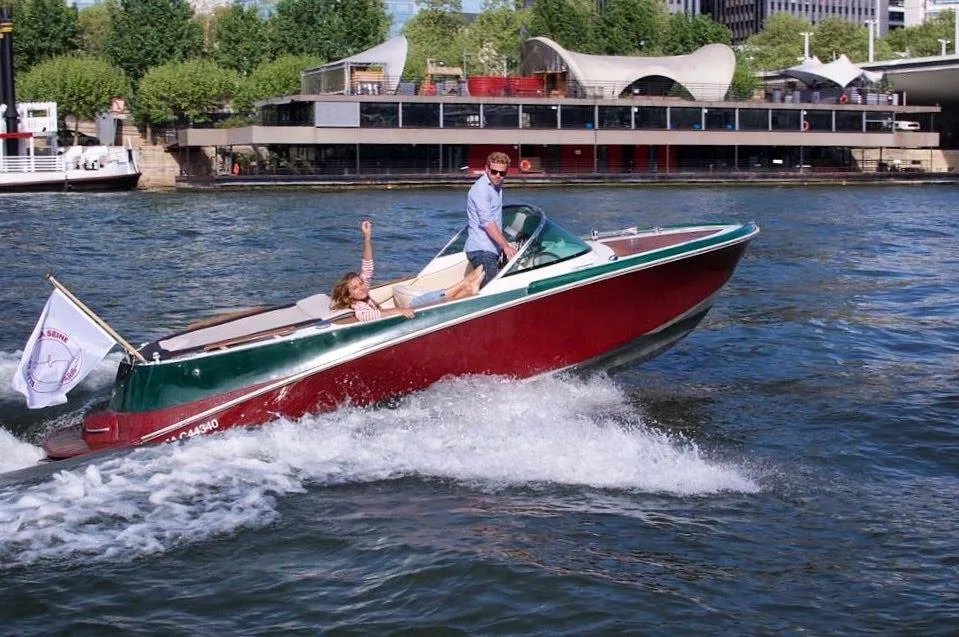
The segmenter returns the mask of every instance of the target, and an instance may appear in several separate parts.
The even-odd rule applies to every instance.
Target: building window
[[[563,105],[561,111],[561,127],[565,129],[593,129],[595,125],[594,118],[594,110],[593,106],[572,105]]]
[[[446,103],[443,106],[443,128],[467,128],[480,126],[480,108],[479,104],[468,104]]]
[[[879,112],[873,111],[866,113],[865,122],[866,131],[871,132],[891,132],[893,128],[894,113],[890,112]],[[836,129],[846,131],[861,131],[863,127],[863,113],[860,111],[836,111]]]
[[[599,106],[599,128],[608,129],[629,129],[632,127],[631,120],[631,111],[629,106]]]
[[[559,111],[557,105],[546,105],[542,104],[536,105],[522,104],[523,119],[522,128],[546,129],[558,127],[558,115]]]
[[[654,129],[661,130],[666,129],[667,123],[667,109],[664,107],[634,107],[635,129]]]
[[[746,131],[769,130],[769,109],[741,109],[739,112],[739,130]]]
[[[519,124],[519,109],[518,105],[512,104],[484,104],[483,109],[484,127],[491,128],[518,128]]]
[[[825,131],[832,132],[832,111],[824,110],[808,110],[804,112],[803,121],[807,123],[808,127],[804,125],[804,127],[811,131]]]
[[[735,113],[735,109],[717,108],[706,109],[706,130],[729,130],[731,131],[736,129]]]
[[[360,104],[360,127],[383,128],[394,128],[399,127],[399,103],[380,103],[364,102]]]
[[[670,128],[674,130],[702,130],[702,108],[692,108],[674,107],[670,109]]]
[[[439,127],[440,119],[439,115],[440,111],[440,103],[415,103],[407,102],[402,105],[403,113],[402,124],[404,128],[410,127],[421,128],[435,128]]]
[[[800,131],[801,112],[798,110],[780,110],[774,109],[771,116],[772,122],[772,130],[787,131]]]

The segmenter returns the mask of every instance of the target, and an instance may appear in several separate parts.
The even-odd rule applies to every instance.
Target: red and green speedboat
[[[61,459],[102,450],[178,440],[235,427],[261,424],[281,416],[292,419],[349,404],[370,404],[426,387],[448,375],[488,374],[524,378],[562,370],[615,368],[655,356],[689,333],[702,320],[759,229],[755,224],[715,224],[621,230],[577,238],[560,227],[534,206],[522,205],[504,207],[504,234],[519,245],[518,253],[477,296],[417,308],[414,319],[397,316],[357,323],[350,311],[330,311],[328,295],[318,294],[291,304],[215,321],[148,343],[120,364],[108,408],[88,414],[80,425],[55,432],[42,443],[49,459]],[[415,277],[376,288],[370,294],[386,307],[405,304],[421,291],[446,287],[462,278],[469,268],[463,249],[466,233],[464,228]]]

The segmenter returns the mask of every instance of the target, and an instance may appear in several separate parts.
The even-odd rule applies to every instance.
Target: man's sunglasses
[[[506,176],[508,171],[508,169],[504,170],[499,170],[488,167],[489,172],[493,175],[500,176]]]

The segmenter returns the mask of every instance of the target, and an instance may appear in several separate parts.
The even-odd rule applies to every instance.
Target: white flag
[[[55,289],[47,302],[35,327],[25,347],[21,361],[11,383],[12,387],[26,396],[28,408],[34,409],[67,402],[66,393],[90,373],[102,360],[114,345],[115,340],[63,294]]]

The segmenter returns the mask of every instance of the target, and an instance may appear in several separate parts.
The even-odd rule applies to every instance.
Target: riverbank
[[[529,187],[549,187],[582,186],[594,187],[691,186],[753,185],[763,186],[843,185],[959,184],[959,173],[895,172],[868,173],[846,172],[797,172],[657,173],[619,174],[510,175],[509,182],[512,186]],[[463,174],[404,175],[352,175],[340,176],[318,175],[223,175],[211,177],[181,177],[176,180],[176,188],[187,190],[221,190],[299,188],[326,190],[344,190],[364,188],[389,189],[404,189],[465,186],[475,180],[477,175]]]

